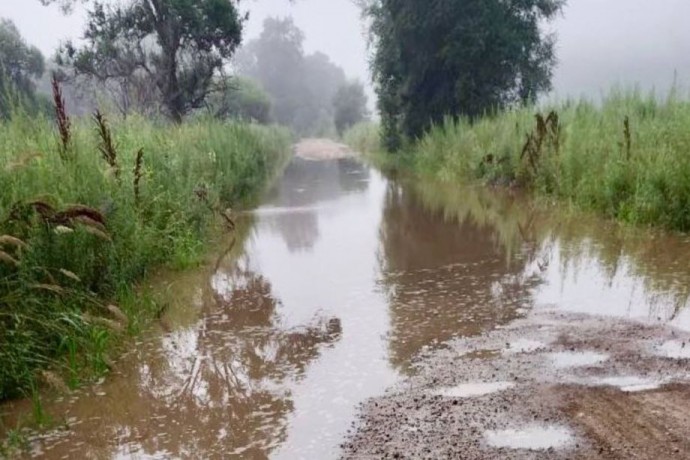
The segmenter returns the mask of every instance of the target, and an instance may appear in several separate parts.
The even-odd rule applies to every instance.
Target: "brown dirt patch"
[[[302,139],[295,147],[295,155],[301,158],[309,160],[331,160],[352,157],[356,155],[352,149],[346,145],[327,139],[315,139]]]
[[[362,406],[360,420],[342,447],[342,457],[349,459],[393,458],[534,459],[667,459],[690,458],[690,376],[687,370],[687,361],[665,357],[658,352],[660,344],[689,335],[665,326],[613,319],[551,312],[532,313],[510,325],[481,336],[454,340],[446,348],[417,356],[415,363],[416,374],[388,391],[384,396],[370,400]],[[571,436],[569,444],[537,449],[492,447],[489,433],[535,428],[566,430]],[[455,388],[473,382],[509,382],[513,384],[509,389],[475,397],[438,396],[438,388]],[[581,361],[591,355],[604,357],[602,361]],[[533,344],[524,351],[519,349],[526,344]]]

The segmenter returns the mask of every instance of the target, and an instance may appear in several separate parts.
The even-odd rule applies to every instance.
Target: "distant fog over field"
[[[690,90],[690,28],[687,24],[690,13],[690,0],[570,0],[561,18],[553,24],[558,36],[557,51],[560,64],[555,73],[554,85],[558,95],[595,95],[615,84],[626,86],[638,84],[644,89],[654,88],[664,92],[672,83],[676,72],[683,90]]]
[[[554,84],[557,96],[597,95],[616,84],[625,87],[638,84],[643,89],[655,88],[662,92],[670,86],[676,73],[682,89],[690,89],[690,28],[686,24],[690,14],[690,0],[570,0],[563,14],[551,27],[558,35],[558,52],[559,64],[555,72]],[[356,77],[369,83],[365,34],[360,19],[359,10],[352,0],[295,0],[292,4],[287,0],[253,0],[242,2],[242,8],[251,11],[245,41],[254,38],[260,33],[263,21],[267,16],[292,16],[297,26],[306,33],[305,52],[323,51],[351,77]],[[1,0],[0,5],[0,16],[10,18],[16,23],[27,40],[36,45],[48,56],[52,55],[59,41],[68,38],[77,38],[81,33],[83,14],[78,11],[69,16],[61,15],[58,7],[43,7],[38,0]]]

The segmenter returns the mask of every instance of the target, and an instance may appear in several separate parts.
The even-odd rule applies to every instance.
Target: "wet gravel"
[[[690,443],[682,435],[690,430],[690,394],[690,376],[686,359],[668,356],[669,343],[682,343],[690,335],[667,326],[543,311],[481,336],[452,341],[443,349],[415,357],[415,375],[389,390],[384,396],[370,400],[361,407],[361,417],[342,446],[342,459],[390,458],[517,459],[625,458],[690,458]]]

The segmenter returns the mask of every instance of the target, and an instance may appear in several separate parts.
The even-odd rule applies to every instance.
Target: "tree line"
[[[284,125],[292,127],[296,132],[305,134],[314,133],[326,134],[335,129],[341,133],[347,128],[367,117],[367,101],[363,84],[357,81],[348,81],[343,70],[322,53],[305,54],[303,47],[304,35],[291,19],[267,18],[263,25],[263,30],[259,37],[249,42],[237,55],[236,62],[238,73],[259,82],[271,97],[274,105],[273,112],[276,121]]]
[[[95,88],[95,94],[108,93],[120,111],[160,112],[179,123],[185,116],[204,110],[221,117],[231,116],[284,124],[301,134],[341,132],[367,116],[364,89],[360,82],[348,81],[343,71],[322,53],[305,54],[303,34],[290,19],[268,18],[260,36],[240,48],[246,18],[233,0],[127,0],[123,2],[83,1],[88,13],[82,44],[66,44],[59,50],[55,64],[81,88]],[[392,151],[420,137],[446,117],[471,119],[511,106],[532,102],[551,87],[555,38],[542,27],[561,11],[565,0],[357,0],[370,27],[371,67],[385,146]],[[33,101],[33,79],[43,71],[38,51],[23,43],[12,25],[3,21],[1,46],[3,75],[0,85],[15,87],[22,99]],[[40,0],[47,4],[58,0]]]
[[[305,55],[302,48],[303,34],[290,19],[267,18],[261,36],[240,49],[248,15],[240,13],[237,1],[219,0],[130,0],[123,2],[105,2],[94,0],[79,2],[66,0],[60,3],[66,7],[84,7],[87,13],[86,25],[80,43],[66,42],[47,65],[68,87],[67,93],[80,98],[83,105],[96,106],[104,97],[123,115],[135,112],[147,115],[163,115],[178,123],[192,114],[208,113],[221,118],[239,118],[264,123],[276,122],[291,127],[299,134],[314,134],[341,131],[366,117],[366,97],[361,82],[347,80],[344,71],[322,53]],[[6,116],[17,101],[37,101],[36,80],[40,89],[50,87],[44,74],[46,64],[41,52],[25,43],[14,24],[5,19],[0,25],[0,90],[12,85],[12,91],[6,90],[2,94],[17,94],[16,100],[0,99],[0,108]],[[57,2],[53,0],[40,0],[45,4]]]

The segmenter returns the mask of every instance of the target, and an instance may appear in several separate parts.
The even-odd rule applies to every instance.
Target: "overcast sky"
[[[613,84],[628,86],[637,84],[644,89],[655,87],[662,91],[672,83],[675,74],[686,89],[690,80],[690,27],[686,25],[690,14],[690,0],[571,0],[562,17],[552,25],[558,35],[558,52],[559,62],[554,83],[559,96],[597,95]],[[352,77],[368,81],[366,43],[357,8],[351,0],[297,0],[292,4],[286,0],[243,0],[242,5],[251,11],[246,37],[251,38],[259,34],[264,17],[269,15],[280,16],[292,15],[297,25],[305,31],[307,52],[319,50],[325,52]],[[60,40],[78,37],[82,29],[83,15],[78,11],[70,16],[63,16],[57,7],[42,7],[38,0],[0,0],[0,17],[8,17],[15,21],[28,42],[37,45],[47,56],[52,53]]]

